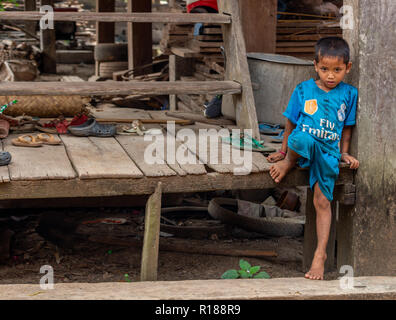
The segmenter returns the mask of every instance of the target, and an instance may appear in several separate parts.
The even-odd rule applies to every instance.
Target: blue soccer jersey
[[[296,88],[292,95],[287,108],[283,115],[287,117],[296,126],[295,130],[305,132],[314,137],[316,141],[320,142],[322,148],[330,154],[340,159],[340,142],[342,131],[345,126],[355,125],[356,112],[356,108],[358,97],[358,90],[353,86],[342,82],[335,88],[327,92],[319,88],[313,78],[299,84]]]

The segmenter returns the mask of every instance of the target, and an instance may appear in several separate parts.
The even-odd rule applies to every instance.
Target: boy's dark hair
[[[333,57],[342,58],[345,64],[348,64],[350,60],[350,49],[348,43],[343,39],[339,37],[326,37],[319,40],[318,41],[315,46],[315,61],[318,62],[320,58],[327,57]]]

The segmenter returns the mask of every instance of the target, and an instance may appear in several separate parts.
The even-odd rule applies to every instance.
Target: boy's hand
[[[357,169],[359,166],[359,161],[357,159],[350,155],[346,153],[343,153],[341,157],[341,160],[346,163],[349,164],[351,169]]]
[[[272,163],[277,162],[284,159],[285,157],[285,155],[279,152],[277,152],[270,154],[267,158],[268,162]]]

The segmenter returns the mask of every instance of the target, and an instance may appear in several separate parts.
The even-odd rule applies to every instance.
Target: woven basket
[[[84,104],[88,102],[89,98],[78,96],[0,96],[0,105],[6,104],[15,99],[17,103],[7,108],[3,114],[14,117],[23,115],[27,115],[35,117],[48,118],[57,117],[60,115],[67,117],[73,116],[84,110]]]

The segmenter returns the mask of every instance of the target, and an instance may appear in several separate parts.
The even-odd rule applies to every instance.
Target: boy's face
[[[319,76],[322,86],[330,90],[335,88],[345,77],[349,73],[351,69],[352,63],[345,64],[342,58],[334,57],[320,57],[319,62],[314,61],[315,69]]]

